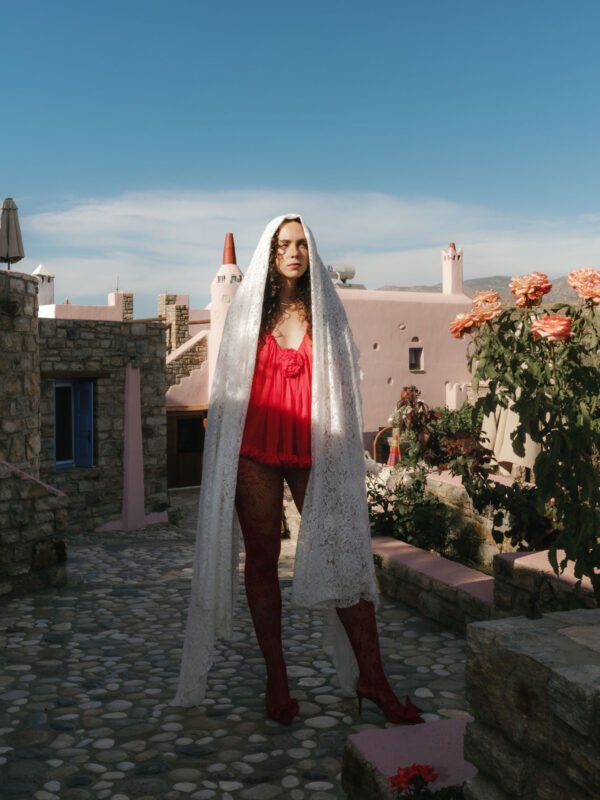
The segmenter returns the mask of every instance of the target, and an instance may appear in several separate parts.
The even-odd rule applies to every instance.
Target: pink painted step
[[[411,545],[405,542],[389,537],[373,537],[372,542],[372,551],[380,554],[391,561],[395,561],[440,583],[466,593],[486,604],[493,606],[494,593],[494,578],[486,575],[477,570],[467,567]]]
[[[414,763],[431,765],[439,775],[438,780],[428,785],[432,790],[461,784],[475,775],[478,770],[463,758],[463,742],[465,725],[473,719],[466,717],[443,720],[436,720],[415,726],[400,726],[384,729],[369,729],[349,737],[345,747],[342,771],[342,785],[351,800],[389,800],[397,795],[390,790],[389,778],[401,767],[409,766]]]
[[[574,573],[574,566],[573,562],[569,562],[559,578],[554,572],[548,560],[548,551],[542,551],[533,553],[506,553],[498,554],[495,558],[507,562],[512,562],[514,570],[526,570],[542,572],[555,579],[567,584],[575,585],[578,581]],[[587,577],[583,577],[581,581],[582,588],[593,591],[591,580]],[[557,550],[558,563],[564,558],[565,554],[563,550]]]

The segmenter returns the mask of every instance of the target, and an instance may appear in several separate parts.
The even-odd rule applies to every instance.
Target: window
[[[55,462],[57,466],[92,466],[94,459],[94,384],[92,380],[75,379],[55,382],[54,390],[55,410]]]
[[[410,347],[409,350],[409,370],[414,371],[423,371],[423,347]]]

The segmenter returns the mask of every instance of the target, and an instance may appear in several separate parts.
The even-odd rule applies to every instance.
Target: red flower
[[[288,377],[294,377],[298,375],[302,372],[304,365],[302,357],[295,349],[290,348],[284,350],[281,354],[281,368],[284,374]]]
[[[431,765],[413,763],[412,765],[399,768],[396,774],[389,778],[391,787],[399,792],[402,792],[411,787],[418,778],[425,784],[434,781],[438,778],[438,774]]]
[[[571,333],[571,323],[568,317],[561,315],[545,315],[542,319],[534,320],[531,324],[531,328],[535,338],[544,338],[549,341],[564,342]]]
[[[509,285],[514,295],[517,306],[530,308],[541,304],[543,295],[551,291],[552,285],[545,274],[538,272],[534,272],[529,275],[514,277]]]
[[[432,782],[436,780],[439,777],[437,772],[429,765],[418,765],[420,777],[424,780],[425,783]]]
[[[408,768],[399,768],[396,774],[390,777],[390,783],[391,787],[399,791],[402,791],[410,787],[413,778],[412,774],[408,774]]]

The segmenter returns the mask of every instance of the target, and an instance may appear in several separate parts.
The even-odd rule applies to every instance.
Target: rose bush
[[[553,534],[550,545],[550,561],[557,574],[573,561],[576,578],[589,577],[600,606],[600,365],[598,351],[600,332],[600,272],[586,267],[569,274],[569,284],[578,291],[580,301],[576,304],[556,304],[542,311],[539,307],[552,286],[543,272],[514,278],[510,285],[515,297],[515,305],[488,319],[477,317],[477,301],[471,312],[454,321],[449,328],[453,336],[473,335],[468,352],[468,361],[473,377],[473,388],[476,395],[481,381],[487,382],[488,391],[477,400],[476,408],[486,414],[500,407],[512,409],[520,419],[512,438],[513,448],[518,455],[523,455],[526,434],[542,448],[534,465],[536,510],[539,518],[549,521]],[[482,489],[488,468],[479,464],[477,479],[463,471],[467,490]],[[463,317],[472,318],[473,324],[465,325]],[[557,555],[558,550],[565,551],[559,564]]]

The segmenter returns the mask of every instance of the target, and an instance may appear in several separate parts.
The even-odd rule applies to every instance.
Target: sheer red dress
[[[298,349],[280,347],[272,333],[265,334],[260,339],[241,448],[241,455],[271,466],[306,468],[311,467],[311,415],[312,341],[307,331]]]

